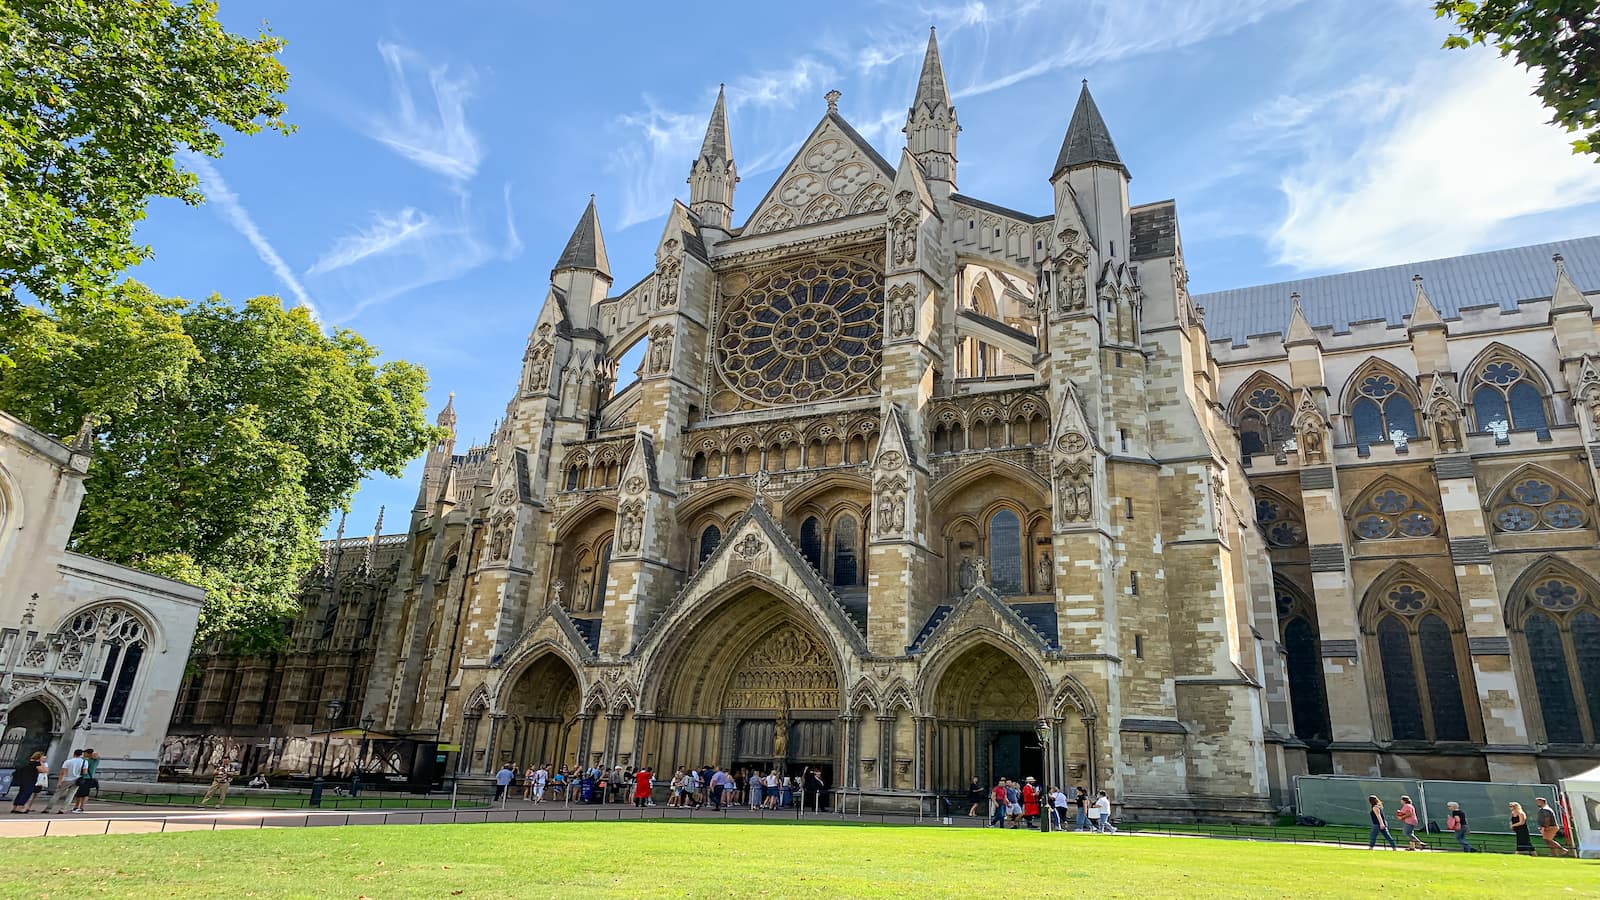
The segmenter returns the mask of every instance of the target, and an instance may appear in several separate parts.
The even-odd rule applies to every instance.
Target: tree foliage
[[[97,426],[85,501],[73,533],[73,547],[82,552],[190,581],[208,589],[199,640],[222,635],[257,648],[271,644],[282,616],[292,613],[297,580],[317,561],[317,532],[331,509],[346,503],[360,479],[373,471],[396,475],[435,435],[425,418],[425,373],[406,362],[377,363],[377,350],[349,330],[325,334],[304,309],[285,310],[277,297],[260,297],[237,306],[216,298],[189,306],[160,299],[134,282],[117,292],[127,305],[70,322],[32,311],[25,327],[0,328],[0,350],[9,350],[22,364],[0,378],[0,405],[61,436],[73,433],[80,410],[106,410],[96,399],[109,396],[117,412]],[[117,385],[135,380],[143,384],[131,401]]]
[[[212,156],[221,155],[223,128],[250,134],[267,127],[287,132],[280,95],[287,89],[288,74],[276,57],[282,40],[263,34],[250,39],[226,32],[216,20],[214,2],[163,0],[5,0],[0,3],[0,207],[0,315],[16,313],[19,287],[45,305],[108,286],[118,273],[148,252],[133,243],[132,232],[152,196],[176,198],[192,204],[201,201],[195,176],[176,167],[175,154],[185,149]]]
[[[1444,41],[1447,48],[1466,48],[1474,44],[1490,44],[1539,75],[1536,95],[1554,113],[1551,122],[1579,135],[1573,142],[1574,152],[1595,155],[1600,163],[1600,7],[1592,0],[1435,0],[1436,16],[1451,18],[1459,30]]]

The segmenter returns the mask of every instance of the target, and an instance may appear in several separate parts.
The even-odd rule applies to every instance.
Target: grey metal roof
[[[1581,292],[1600,292],[1600,239],[1599,235],[1474,254],[1294,280],[1195,295],[1194,301],[1204,308],[1208,334],[1212,340],[1228,338],[1241,343],[1253,334],[1286,333],[1290,314],[1290,294],[1298,291],[1305,314],[1314,327],[1330,326],[1342,332],[1352,323],[1380,319],[1400,325],[1415,305],[1412,275],[1423,275],[1425,292],[1445,319],[1457,317],[1461,309],[1495,304],[1510,311],[1523,301],[1551,298],[1556,278],[1552,254],[1563,254],[1567,272]]]
[[[1092,163],[1105,163],[1126,169],[1117,152],[1107,127],[1088,89],[1087,80],[1084,80],[1077,103],[1061,148],[1052,177],[1069,168]]]

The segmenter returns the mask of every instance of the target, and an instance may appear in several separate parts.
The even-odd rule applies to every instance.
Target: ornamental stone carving
[[[733,546],[734,555],[743,560],[750,560],[765,552],[768,545],[758,537],[754,532],[746,534],[742,539]]]
[[[831,656],[825,647],[797,626],[791,624],[780,627],[761,640],[733,676],[724,706],[738,709],[763,709],[785,712],[790,709],[817,710],[835,710],[839,704],[838,677]]]
[[[912,212],[908,210],[895,217],[891,241],[892,247],[891,260],[896,267],[908,267],[916,264],[918,236],[918,217]]]
[[[914,300],[915,290],[912,286],[902,284],[890,288],[887,294],[890,333],[894,339],[902,339],[912,337],[916,329],[916,313]]]
[[[649,339],[648,362],[647,371],[651,374],[662,374],[667,372],[671,367],[673,344],[673,327],[669,324],[662,324],[651,329]]]
[[[657,272],[657,302],[661,308],[670,308],[675,306],[678,300],[679,284],[681,265],[676,258],[666,258],[659,266]]]
[[[533,347],[529,354],[529,373],[527,385],[527,390],[531,392],[547,390],[549,386],[553,348],[549,343],[541,341]]]
[[[642,503],[635,501],[624,506],[622,510],[622,521],[618,540],[621,548],[625,552],[637,552],[641,545],[644,520],[644,509]]]
[[[1087,461],[1065,462],[1058,466],[1056,471],[1057,507],[1057,518],[1060,523],[1089,522],[1093,515],[1093,465]]]
[[[490,560],[499,561],[507,558],[514,524],[514,517],[509,513],[502,513],[493,520],[491,527],[490,552]]]

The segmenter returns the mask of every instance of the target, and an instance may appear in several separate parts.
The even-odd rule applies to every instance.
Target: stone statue
[[[624,511],[620,540],[622,549],[627,552],[638,551],[642,535],[643,515],[642,511],[636,504],[630,504]]]
[[[1324,461],[1323,437],[1321,428],[1313,424],[1306,429],[1302,438],[1301,443],[1307,460],[1311,462],[1320,462]]]
[[[1041,553],[1038,560],[1037,575],[1037,589],[1041,592],[1049,589],[1052,585],[1052,567],[1050,563],[1050,555],[1046,553]]]
[[[960,590],[964,593],[972,588],[975,583],[975,570],[972,558],[964,555],[958,569],[958,582]]]
[[[1460,418],[1454,407],[1446,403],[1437,408],[1435,415],[1437,439],[1441,450],[1454,450],[1459,448],[1461,443]]]
[[[574,610],[579,611],[588,611],[591,605],[592,585],[589,568],[585,567],[579,577],[574,595]]]
[[[789,720],[789,703],[787,690],[782,695],[774,726],[773,753],[775,759],[782,760],[787,758]]]

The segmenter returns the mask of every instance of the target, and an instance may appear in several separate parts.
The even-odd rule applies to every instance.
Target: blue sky
[[[1569,154],[1567,139],[1530,95],[1532,77],[1488,52],[1443,52],[1444,29],[1425,0],[1347,0],[1331,3],[1255,0],[991,0],[946,6],[875,2],[660,4],[496,2],[325,4],[222,0],[221,17],[236,32],[266,22],[289,43],[282,58],[294,77],[287,101],[297,133],[233,139],[222,160],[185,159],[203,178],[211,202],[199,209],[161,201],[139,231],[155,255],[133,273],[162,292],[185,296],[278,294],[430,371],[432,409],[455,390],[462,446],[487,436],[515,386],[523,347],[553,264],[591,192],[596,194],[618,290],[646,275],[670,200],[686,196],[685,180],[720,81],[727,83],[732,141],[741,176],[734,220],[741,222],[824,111],[824,92],[842,90],[841,112],[890,159],[896,158],[929,24],[936,26],[960,121],[960,191],[1017,209],[1048,212],[1050,172],[1081,78],[1087,78],[1131,174],[1134,203],[1176,197],[1194,292],[1600,233],[1600,167]],[[420,461],[401,480],[373,479],[355,497],[348,533],[365,534],[383,503],[390,531],[402,528],[419,483]]]

